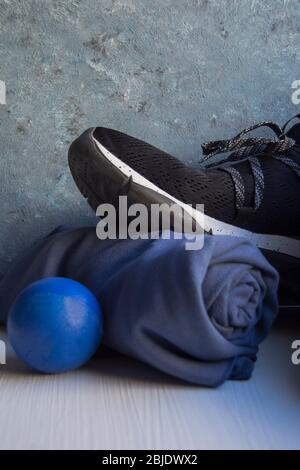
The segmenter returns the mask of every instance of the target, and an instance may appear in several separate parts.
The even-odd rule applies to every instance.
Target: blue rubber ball
[[[65,278],[54,277],[45,278],[30,285],[22,291],[11,308],[8,319],[8,336],[12,346],[16,353],[23,361],[36,370],[46,373],[59,373],[78,368],[87,362],[97,350],[101,340],[103,328],[103,321],[101,308],[96,298],[91,291],[78,282]]]

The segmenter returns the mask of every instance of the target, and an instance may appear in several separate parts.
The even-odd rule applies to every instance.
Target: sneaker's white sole
[[[204,214],[204,230],[214,235],[225,235],[246,238],[259,248],[288,255],[293,257],[300,258],[300,240],[284,236],[261,234],[256,233],[225,223]],[[121,172],[124,176],[132,178],[132,181],[139,185],[149,189],[165,197],[178,205],[198,222],[197,210],[177,199],[161,189],[150,181],[141,175],[113,154],[98,141],[93,137],[94,142],[104,157]]]

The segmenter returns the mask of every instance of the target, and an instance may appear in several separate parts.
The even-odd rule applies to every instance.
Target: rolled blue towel
[[[110,240],[100,241],[96,236],[95,227],[81,228],[57,230],[39,243],[10,269],[0,283],[0,321],[6,322],[9,309],[16,297],[24,287],[39,279],[50,276],[68,277],[84,284],[95,294],[101,303],[104,313],[104,329],[103,344],[114,350],[145,362],[167,373],[189,382],[209,386],[216,386],[228,379],[248,379],[251,375],[257,355],[259,343],[266,337],[277,314],[278,275],[259,250],[243,239],[223,236],[206,235],[203,250],[186,250],[185,239]]]

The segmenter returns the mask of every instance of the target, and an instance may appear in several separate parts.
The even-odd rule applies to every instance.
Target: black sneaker
[[[204,161],[210,161],[215,155],[225,152],[231,152],[224,163],[214,164],[204,170],[190,168],[174,157],[144,142],[115,130],[100,127],[89,129],[73,142],[69,151],[69,162],[71,171],[77,185],[94,210],[102,203],[118,204],[118,196],[127,194],[129,204],[138,202],[146,204],[167,202],[177,203],[186,210],[190,204],[195,208],[196,204],[204,204],[205,214],[204,231],[214,234],[221,234],[246,237],[259,247],[274,252],[300,258],[300,142],[296,142],[296,135],[300,136],[295,130],[298,123],[287,134],[273,122],[263,122],[243,131],[233,139],[207,143],[203,145]],[[275,132],[277,138],[244,138],[245,134],[265,125]]]

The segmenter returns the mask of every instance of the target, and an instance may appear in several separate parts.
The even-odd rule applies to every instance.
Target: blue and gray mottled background
[[[202,141],[212,138],[230,137],[241,128],[257,120],[272,119],[281,122],[300,110],[291,102],[291,83],[300,77],[300,0],[15,0],[0,0],[0,79],[7,83],[7,104],[0,106],[1,141],[0,148],[0,271],[35,239],[61,223],[88,222],[93,214],[76,189],[67,167],[67,150],[71,141],[86,128],[94,125],[111,126],[151,142],[189,163],[195,163],[201,155],[199,149]]]

